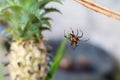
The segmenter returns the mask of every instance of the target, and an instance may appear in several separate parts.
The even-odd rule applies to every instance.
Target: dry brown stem
[[[74,0],[77,2],[83,5],[88,8],[90,8],[90,9],[95,11],[99,13],[101,13],[109,17],[110,17],[120,20],[120,13],[118,12],[113,11],[109,9],[97,4],[89,0]]]

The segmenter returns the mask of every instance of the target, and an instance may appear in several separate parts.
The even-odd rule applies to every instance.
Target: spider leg
[[[74,47],[72,43],[71,44],[72,49],[75,49],[75,45]]]
[[[64,37],[68,39],[68,38],[65,34]]]
[[[72,44],[72,48],[75,49],[76,49],[76,48],[78,45],[73,46]]]
[[[75,49],[78,45],[77,43],[75,46]]]
[[[81,36],[78,36],[78,38],[82,38],[83,37],[83,33],[80,29],[81,34],[82,32]]]
[[[67,40],[68,38],[65,34],[65,29],[64,32],[64,36]]]
[[[71,27],[72,34],[74,35],[74,32]]]
[[[79,32],[77,28],[77,32],[76,36],[78,36]]]

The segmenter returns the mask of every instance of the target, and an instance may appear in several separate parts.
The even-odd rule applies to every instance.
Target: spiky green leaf
[[[57,9],[55,8],[45,8],[43,13],[41,15],[42,17],[49,13],[54,12],[62,13]]]
[[[53,2],[60,3],[61,5],[61,1],[59,0],[43,0],[45,1],[41,0],[39,2],[38,8],[39,6],[39,9],[45,8],[45,7],[48,3]]]
[[[48,73],[48,77],[47,75],[46,80],[52,80],[52,78],[55,72],[58,67],[61,60],[65,54],[64,51],[66,43],[67,42],[66,39],[64,39],[61,44],[56,53],[56,55],[54,59],[55,60],[52,65],[49,72]]]
[[[43,27],[38,28],[41,30],[39,31],[50,30],[50,28],[48,27],[43,26]]]
[[[52,27],[51,26],[50,18],[45,16],[47,14],[53,12],[61,12],[55,8],[49,8],[45,7],[48,3],[53,2],[61,3],[60,2],[60,0],[4,0],[6,1],[2,1],[1,4],[4,3],[4,5],[0,5],[0,20],[2,20],[6,21],[9,25],[10,26],[7,31],[13,38],[14,39],[20,40],[37,39],[37,40],[42,37],[39,36],[42,36],[41,33],[43,31],[46,29],[46,30],[50,30],[48,28]],[[46,26],[46,28],[44,28],[42,27]]]
[[[49,21],[53,19],[48,17],[44,17],[40,20],[48,20]]]

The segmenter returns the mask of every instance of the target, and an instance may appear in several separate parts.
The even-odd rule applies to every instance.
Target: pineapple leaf
[[[15,0],[7,0],[8,3],[12,5],[15,4]]]
[[[45,8],[46,5],[51,2],[56,2],[61,4],[61,1],[59,0],[40,0],[39,3],[39,7],[38,5],[39,9]]]
[[[25,29],[27,22],[29,22],[29,17],[25,14],[23,14],[20,19],[20,23],[22,31]]]
[[[48,17],[44,17],[40,20],[48,20],[48,21],[53,19]]]
[[[27,0],[16,0],[16,3],[25,9],[28,9],[26,10],[30,9],[37,8],[38,1],[36,0],[29,0],[31,1]]]
[[[11,26],[16,26],[16,27],[13,27],[14,29],[20,29],[21,28],[21,29],[23,31],[27,22],[29,21],[29,18],[28,15],[25,12],[22,12],[22,8],[19,6],[14,5],[14,6],[10,6],[10,7],[8,7],[3,10],[4,16],[6,16],[8,18],[8,23],[12,23],[12,25]],[[19,23],[19,27],[17,27]],[[16,15],[16,14],[19,14],[19,15]],[[23,15],[21,16],[21,15]],[[20,19],[18,20],[18,19]],[[19,27],[21,27],[19,28]],[[11,18],[12,17],[12,18]],[[16,22],[15,21],[16,21]]]
[[[6,0],[2,0],[1,2],[0,0],[0,11],[5,8],[9,6],[9,4]]]
[[[58,9],[54,8],[45,8],[45,11],[48,12],[57,12],[61,13]]]
[[[24,33],[24,36],[32,36],[30,37],[37,35],[37,31],[39,34],[37,26],[34,24],[29,24],[28,27],[29,25],[29,29],[27,27],[27,31],[28,29],[29,31],[27,33],[25,29]],[[34,35],[34,33],[35,33],[35,34]]]
[[[37,17],[39,18],[40,17],[39,13],[39,9],[37,5],[38,5],[38,1],[36,0],[30,0],[32,1],[26,0],[18,0],[18,5],[22,7],[27,13],[33,14]]]
[[[11,39],[18,40],[26,40],[33,39],[37,40],[42,39],[41,35],[42,36],[41,32],[45,30],[50,30],[51,24],[50,19],[51,21],[51,18],[44,16],[47,14],[53,12],[59,12],[60,14],[60,11],[55,8],[47,8],[45,7],[48,3],[53,2],[59,3],[62,1],[58,0],[4,0],[0,2],[1,3],[0,8],[0,20],[6,21],[9,26],[9,27],[6,31],[8,32],[8,36],[12,36],[13,38]]]
[[[39,23],[40,21],[38,17],[34,14],[30,14],[29,17],[32,23]]]
[[[41,20],[44,26],[45,25],[49,27],[51,27],[51,23],[50,20],[53,20],[51,18],[47,17],[43,17]]]
[[[42,20],[43,25],[45,25],[49,27],[51,27],[51,25],[50,21],[46,20]]]
[[[49,72],[48,73],[47,78],[46,76],[46,80],[52,80],[52,78],[54,74],[58,67],[61,60],[65,54],[64,53],[65,46],[67,41],[66,40],[65,38],[60,45],[60,46],[57,51],[56,55],[54,59],[54,61],[51,67]]]
[[[53,12],[57,12],[61,14],[61,13],[58,9],[54,8],[47,8],[43,9],[46,10],[40,15],[43,16],[44,16],[49,13]]]
[[[50,30],[50,28],[43,26],[44,27],[40,27],[40,31],[49,30]]]

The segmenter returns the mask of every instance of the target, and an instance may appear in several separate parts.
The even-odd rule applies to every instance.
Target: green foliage
[[[55,2],[60,3],[62,2],[59,0],[39,0],[39,6],[37,6],[41,9],[45,7],[45,5],[51,2]]]
[[[54,74],[58,67],[61,60],[65,54],[64,49],[65,49],[66,41],[67,43],[66,39],[64,39],[61,44],[58,50],[54,59],[54,61],[51,67],[47,77],[46,76],[46,80],[52,80],[52,78]]]
[[[50,30],[51,24],[50,20],[53,20],[49,17],[46,17],[46,14],[53,12],[57,12],[61,13],[60,12],[59,10],[55,8],[47,7],[46,6],[48,3],[53,2],[61,3],[60,0],[2,0],[4,1],[0,1],[0,19],[6,21],[9,25],[9,27],[4,31],[9,33],[8,36],[12,36],[14,38],[12,39],[19,40],[26,40],[33,39],[38,40],[42,39],[42,37],[41,32],[45,30]]]

